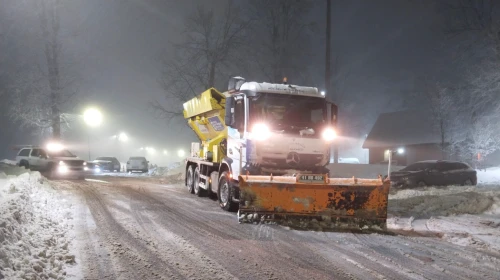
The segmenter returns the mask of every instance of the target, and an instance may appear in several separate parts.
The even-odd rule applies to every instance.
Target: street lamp
[[[123,132],[119,134],[118,139],[119,141],[123,142],[127,142],[128,140],[128,136],[124,133]]]
[[[182,157],[180,158],[184,157],[185,153],[184,150],[181,149],[177,151],[179,152],[177,153],[179,157]]]
[[[84,111],[84,120],[86,124],[92,127],[96,127],[100,125],[102,121],[102,115],[100,111],[95,108],[90,108]]]
[[[94,108],[89,108],[84,111],[83,117],[86,124],[90,127],[96,127],[100,125],[102,121],[102,115],[100,111],[98,109]],[[88,151],[89,161],[91,160],[90,139],[90,134],[89,129],[87,129]]]
[[[401,147],[396,150],[390,150],[392,149],[387,150],[389,158],[388,161],[388,173],[387,177],[390,181],[391,165],[392,159],[392,155],[396,153],[402,155],[400,154],[404,154],[405,151],[404,148]]]

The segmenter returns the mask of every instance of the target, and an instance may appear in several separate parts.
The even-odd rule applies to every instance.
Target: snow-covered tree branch
[[[303,82],[298,80],[307,76],[309,61],[313,53],[311,49],[310,30],[316,25],[312,21],[308,21],[307,16],[315,3],[308,0],[255,0],[250,2],[250,7],[255,23],[252,28],[254,36],[249,49],[250,55],[256,59],[252,62],[257,66],[258,71],[264,74],[266,80],[270,82],[281,82],[284,76],[289,77],[297,83]]]
[[[181,43],[173,44],[175,51],[173,55],[164,59],[162,75],[159,82],[165,91],[165,102],[154,101],[150,102],[150,106],[157,116],[170,120],[175,117],[181,115],[180,104],[207,89],[219,85],[224,85],[235,66],[239,64],[243,53],[240,48],[245,44],[246,34],[251,21],[243,17],[238,6],[232,0],[228,0],[222,11],[217,11],[207,5],[200,4],[194,13],[187,18],[184,24],[184,39]]]
[[[16,75],[11,75],[8,93],[12,104],[9,108],[8,112],[11,118],[18,121],[23,125],[28,126],[49,134],[52,138],[59,139],[62,133],[61,116],[64,112],[70,112],[76,101],[78,90],[75,82],[79,79],[73,68],[74,64],[68,57],[63,47],[60,12],[63,6],[60,0],[28,0],[23,3],[29,5],[36,15],[35,20],[39,27],[38,31],[31,34],[31,30],[24,31],[33,36],[34,47],[25,56],[30,58],[18,62]]]

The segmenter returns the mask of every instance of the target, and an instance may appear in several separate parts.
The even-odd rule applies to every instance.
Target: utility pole
[[[325,70],[325,88],[328,96],[333,97],[333,92],[331,82],[331,0],[326,0],[326,37]],[[333,144],[334,163],[338,163],[338,139]],[[337,120],[338,118],[338,112],[337,114]]]

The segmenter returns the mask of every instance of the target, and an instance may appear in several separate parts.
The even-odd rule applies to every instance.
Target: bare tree
[[[458,1],[440,1],[439,5],[446,18],[445,30],[456,43],[455,55],[457,65],[456,69],[460,69],[464,72],[462,82],[454,86],[453,97],[456,103],[457,113],[454,118],[460,121],[459,130],[453,142],[456,150],[460,151],[464,159],[473,162],[499,149],[499,129],[493,124],[497,122],[500,111],[500,20],[498,16],[499,7],[494,0],[460,0]]]
[[[450,150],[450,146],[457,137],[455,129],[456,122],[453,121],[457,118],[457,112],[455,109],[455,101],[453,97],[453,91],[450,89],[443,86],[438,82],[430,82],[424,87],[424,91],[422,94],[425,100],[426,108],[425,112],[430,116],[430,119],[435,130],[439,133],[440,141],[440,146],[443,158],[447,158]]]
[[[149,104],[158,117],[169,120],[182,114],[180,103],[199,94],[208,88],[215,87],[223,78],[225,82],[232,71],[240,61],[240,57],[243,53],[240,48],[245,44],[246,32],[250,24],[250,20],[244,18],[234,1],[228,0],[225,4],[221,14],[211,6],[200,4],[194,13],[187,18],[184,27],[184,40],[180,43],[173,45],[175,52],[172,56],[164,58],[163,69],[160,83],[165,91],[166,105],[156,99]]]
[[[72,65],[65,54],[62,44],[60,11],[62,6],[60,0],[34,0],[35,11],[40,29],[37,35],[37,43],[41,44],[39,48],[33,48],[34,54],[29,56],[29,60],[25,60],[21,71],[13,77],[13,83],[10,88],[10,97],[12,105],[9,109],[9,115],[14,119],[20,121],[23,125],[36,128],[40,131],[45,132],[55,139],[61,139],[61,122],[64,122],[63,113],[69,111],[74,105],[77,92],[75,85],[77,77],[72,71]],[[28,1],[30,5],[34,1]],[[44,52],[37,52],[39,49]]]
[[[262,72],[267,80],[273,82],[279,82],[286,76],[294,76],[294,81],[307,76],[307,61],[313,54],[310,43],[309,36],[311,30],[315,25],[312,21],[308,21],[307,18],[309,12],[315,3],[309,0],[250,0],[251,10],[256,23],[253,27],[253,32],[254,39],[251,44],[249,51],[255,59],[253,62],[257,64],[258,70]]]

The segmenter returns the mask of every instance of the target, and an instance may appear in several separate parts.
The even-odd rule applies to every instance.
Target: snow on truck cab
[[[225,210],[239,209],[238,219],[241,223],[257,220],[271,220],[293,226],[306,219],[324,222],[323,227],[353,226],[358,229],[369,224],[385,228],[389,183],[378,179],[339,179],[329,178],[329,171],[326,167],[330,158],[330,148],[336,137],[337,106],[326,99],[317,88],[283,84],[248,82],[242,77],[234,77],[229,80],[228,92],[221,93],[214,88],[210,88],[198,96],[184,103],[184,117],[202,142],[191,144],[191,157],[187,158],[185,182],[189,192],[201,196],[209,192],[217,194],[220,206]]]

